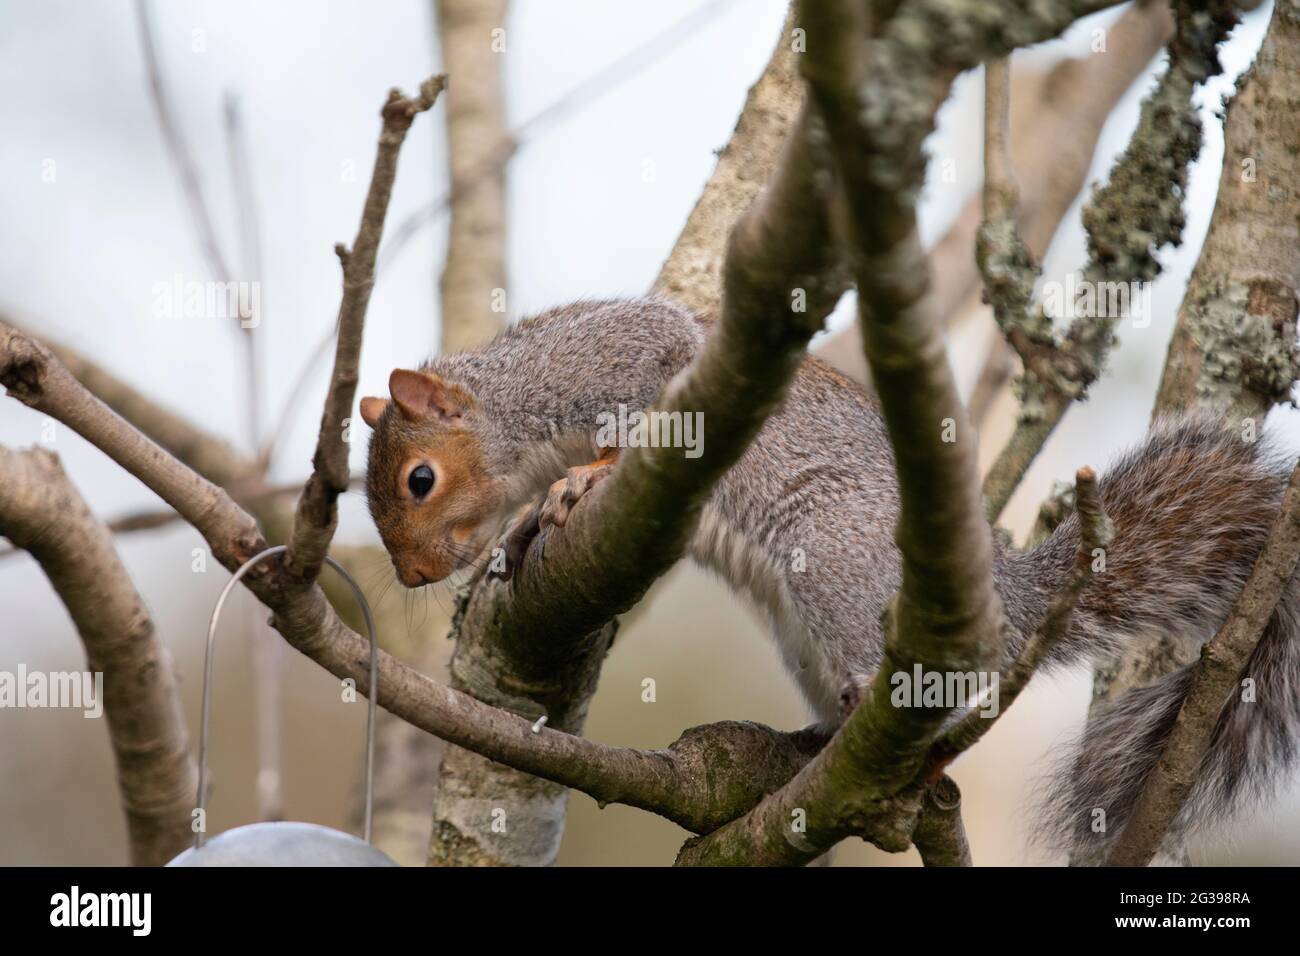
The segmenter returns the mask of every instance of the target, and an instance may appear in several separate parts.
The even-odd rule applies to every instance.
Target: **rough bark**
[[[717,165],[682,229],[651,290],[675,301],[700,315],[716,315],[722,291],[722,271],[727,237],[740,210],[748,208],[773,173],[781,147],[797,115],[805,94],[796,69],[797,54],[793,51],[793,4],[774,52],[757,82],[751,86],[732,136],[720,152]]]
[[[1180,309],[1152,415],[1173,414],[1198,406],[1232,418],[1255,418],[1260,428],[1270,406],[1285,399],[1300,370],[1294,346],[1297,291],[1300,287],[1300,197],[1294,184],[1300,181],[1300,130],[1294,120],[1300,100],[1300,9],[1294,0],[1277,0],[1268,30],[1253,65],[1240,79],[1224,122],[1225,152],[1214,214]],[[1092,714],[1126,693],[1198,660],[1197,648],[1162,634],[1141,643],[1094,669]],[[1161,861],[1186,863],[1186,848],[1167,844],[1157,854]],[[1127,849],[1129,860],[1143,855]],[[1171,803],[1166,790],[1162,805]]]
[[[1293,382],[1300,376],[1300,357],[1295,349],[1297,307],[1300,302],[1300,121],[1300,8],[1294,0],[1276,0],[1270,26],[1252,67],[1240,80],[1225,120],[1225,154],[1213,218],[1181,307],[1156,400],[1156,413],[1199,406],[1236,418],[1262,419],[1273,404],[1288,399]]]
[[[1106,33],[1106,51],[1064,60],[1052,67],[1039,86],[1018,82],[1011,88],[1011,153],[1020,186],[1017,219],[1026,247],[1040,260],[1084,185],[1100,134],[1115,105],[1169,39],[1173,22],[1165,0],[1132,4]],[[933,282],[934,308],[950,326],[964,314],[978,292],[981,279],[975,263],[976,236],[983,216],[980,194],[972,198],[927,255]],[[853,323],[818,345],[817,352],[860,382],[868,380],[859,327]],[[1005,361],[984,390],[993,392],[1009,379],[1011,364]],[[1006,347],[998,344],[990,361],[997,363],[1006,356]],[[976,422],[981,418],[973,396],[970,409]]]
[[[1185,218],[1183,203],[1189,167],[1201,148],[1201,125],[1193,94],[1198,86],[1221,70],[1216,48],[1236,22],[1235,8],[1228,2],[1205,5],[1175,2],[1176,30],[1169,47],[1170,65],[1152,93],[1143,101],[1137,129],[1106,183],[1086,206],[1083,214],[1089,253],[1079,287],[1102,290],[1113,284],[1151,283],[1160,272],[1159,249],[1180,244]],[[988,284],[996,315],[1025,367],[1016,387],[1021,407],[1017,429],[986,475],[984,487],[990,521],[998,517],[1045,442],[1072,403],[1083,396],[1104,368],[1121,316],[1115,308],[1073,319],[1064,336],[1057,336],[1043,308],[1024,309],[1034,271],[1029,267],[1013,220],[987,221],[981,232],[979,254],[984,276],[1003,275],[1006,282]],[[1163,184],[1153,193],[1152,182]]]
[[[948,5],[917,3],[881,23],[848,0],[801,7],[800,22],[816,55],[801,62],[813,102],[825,118],[844,198],[843,220],[855,278],[866,354],[893,444],[902,506],[895,537],[904,556],[903,584],[889,611],[884,662],[856,708],[827,744],[794,778],[744,816],[682,846],[679,865],[765,865],[805,863],[846,836],[857,834],[889,851],[911,844],[928,785],[923,776],[930,748],[950,711],[946,708],[897,708],[892,703],[890,675],[918,664],[926,671],[980,670],[1001,657],[1005,623],[992,580],[990,532],[982,516],[974,440],[945,357],[940,320],[927,297],[928,278],[916,231],[915,203],[925,168],[922,147],[945,89],[959,70],[1022,44],[1053,35],[1086,10],[1086,5],[1041,4],[1017,18],[975,23]],[[944,441],[945,424],[953,426],[955,441]]]

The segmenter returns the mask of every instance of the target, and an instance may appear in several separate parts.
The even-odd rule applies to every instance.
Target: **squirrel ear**
[[[390,374],[389,387],[394,400],[404,416],[411,420],[419,420],[433,416],[449,424],[457,424],[470,404],[470,398],[464,390],[431,373],[397,369]]]
[[[365,397],[361,400],[360,407],[361,415],[366,424],[372,428],[376,427],[383,412],[389,403],[387,399],[375,397]]]

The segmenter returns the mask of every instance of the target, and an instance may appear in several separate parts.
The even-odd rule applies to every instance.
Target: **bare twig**
[[[1106,32],[1106,50],[1060,61],[1043,79],[1032,99],[1022,93],[1022,83],[1013,87],[1011,139],[1021,201],[1017,219],[1026,244],[1034,257],[1041,258],[1085,183],[1100,134],[1116,104],[1167,41],[1173,27],[1166,0],[1133,3]],[[934,308],[950,326],[969,312],[981,284],[973,249],[983,216],[982,191],[969,201],[927,256],[933,283]],[[853,324],[822,341],[816,351],[861,382],[867,379],[859,328]],[[983,410],[1010,376],[1010,348],[1001,342],[992,348],[982,385],[970,399],[971,418],[978,424],[983,418]]]
[[[382,110],[383,126],[373,172],[358,232],[351,251],[336,247],[343,265],[343,292],[338,315],[338,336],[333,374],[322,415],[313,468],[298,505],[286,566],[290,573],[306,581],[316,580],[337,521],[336,498],[346,490],[349,482],[347,435],[354,401],[365,315],[374,281],[374,265],[395,176],[399,151],[415,116],[431,108],[446,84],[445,74],[426,79],[417,98],[407,98],[394,88]]]
[[[252,174],[238,101],[233,95],[226,95],[223,112],[228,154],[238,222],[243,274],[254,282],[261,282],[263,275],[260,229],[257,204],[253,189]],[[245,397],[249,447],[255,455],[261,447],[260,418],[262,411],[259,359],[255,329],[260,323],[264,313],[264,288],[256,298],[257,313],[249,317],[242,339],[245,351],[245,379],[248,393]],[[259,466],[264,470],[270,461],[260,461]]]
[[[589,77],[551,104],[510,131],[485,157],[475,170],[466,173],[459,184],[453,182],[448,192],[405,217],[392,228],[377,261],[376,275],[382,277],[419,232],[472,193],[480,181],[497,177],[513,157],[565,117],[613,91],[677,47],[680,42],[733,4],[736,0],[715,0],[689,14],[612,64]],[[320,365],[334,340],[333,328],[311,350],[295,380],[296,386],[287,393],[291,396],[300,394],[303,386]],[[291,397],[280,412],[261,457],[267,458],[283,439],[294,405]],[[787,129],[793,114],[793,109],[786,116],[782,130]],[[741,202],[732,211],[745,207]]]
[[[1077,472],[1075,490],[1076,509],[1079,517],[1080,537],[1074,565],[1065,583],[1052,599],[1042,621],[1020,650],[1012,665],[1000,677],[998,685],[998,718],[1012,705],[1056,644],[1068,632],[1077,600],[1104,556],[1113,536],[1113,528],[1103,508],[1094,471],[1085,466]],[[938,774],[956,757],[972,746],[992,727],[997,720],[973,710],[936,742],[929,755],[930,775]]]
[[[151,7],[149,0],[137,0],[136,6],[138,31],[145,62],[150,93],[156,116],[168,150],[180,178],[192,220],[198,231],[202,252],[213,275],[223,280],[233,276],[219,241],[203,190],[201,177],[186,140],[180,129],[165,83],[161,63],[156,53],[153,35]]]
[[[257,610],[249,606],[243,612],[253,649],[256,746],[257,761],[256,794],[259,820],[278,820],[284,818],[283,761],[283,680],[286,650],[284,644],[269,631]],[[252,282],[261,283],[263,276],[258,210],[238,103],[233,94],[226,94],[223,112],[228,157],[238,223],[242,273]],[[250,310],[241,339],[244,355],[246,427],[250,454],[257,455],[261,447],[260,422],[263,411],[257,329],[264,315],[265,289],[261,288],[258,295],[244,303]],[[256,467],[264,473],[270,467],[270,460],[258,460]]]
[[[1193,93],[1196,87],[1221,69],[1215,48],[1237,20],[1232,3],[1195,4],[1181,0],[1174,4],[1177,28],[1169,47],[1171,63],[1155,89],[1143,102],[1138,127],[1130,143],[1113,168],[1108,184],[1099,190],[1083,213],[1089,240],[1089,257],[1079,287],[1105,291],[1113,283],[1152,282],[1162,269],[1155,253],[1162,247],[1181,243],[1184,215],[1182,204],[1189,167],[1201,147],[1201,127]],[[1007,300],[999,320],[1026,367],[1020,381],[1021,415],[1016,431],[986,476],[984,488],[990,518],[996,520],[1035,457],[1072,402],[1083,395],[1104,367],[1121,315],[1114,309],[1075,318],[1063,339],[1056,339],[1050,318],[1040,309],[1019,309],[1017,300]],[[985,231],[982,252],[986,272],[1024,272],[1018,235],[1014,227],[998,233]],[[1151,181],[1168,182],[1168,191],[1151,198]]]
[[[14,452],[0,446],[0,531],[39,562],[70,614],[86,649],[88,671],[103,674],[103,710],[117,762],[118,780],[128,827],[131,863],[140,866],[161,866],[184,849],[192,839],[190,811],[197,778],[169,655],[158,640],[150,615],[115,551],[108,530],[97,520],[65,475],[55,454],[44,450]]]

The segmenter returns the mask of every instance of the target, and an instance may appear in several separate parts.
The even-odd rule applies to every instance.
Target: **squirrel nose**
[[[434,582],[420,568],[398,569],[398,578],[405,587],[409,588],[413,588]]]

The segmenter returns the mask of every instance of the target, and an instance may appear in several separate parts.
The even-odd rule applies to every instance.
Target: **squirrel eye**
[[[435,483],[434,473],[428,465],[421,465],[413,469],[408,478],[408,486],[413,495],[417,498],[422,498],[431,491]]]

